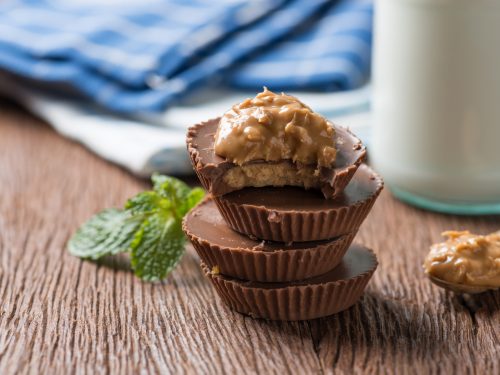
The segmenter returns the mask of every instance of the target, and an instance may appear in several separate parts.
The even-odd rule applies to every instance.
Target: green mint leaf
[[[97,259],[105,255],[109,255],[116,254],[120,252],[127,251],[132,240],[134,234],[138,229],[141,222],[137,217],[133,217],[129,212],[117,209],[107,209],[95,215],[82,225],[72,237],[68,243],[68,249],[71,254],[82,258]]]
[[[193,188],[181,203],[176,209],[177,209],[178,216],[183,217],[202,200],[205,194],[204,190],[200,188],[196,187],[198,188]]]
[[[137,231],[131,244],[131,264],[136,275],[142,279],[148,281],[154,281],[162,279],[167,276],[180,260],[184,252],[185,237],[181,229],[181,222],[170,213],[161,212],[152,215],[143,222],[139,230]]]
[[[190,189],[184,182],[172,177],[156,174],[152,176],[153,190],[140,193],[128,200],[124,206],[124,210],[112,209],[106,210],[96,215],[80,227],[68,244],[68,248],[71,254],[84,258],[97,259],[102,256],[114,254],[125,251],[130,251],[132,268],[137,276],[148,281],[154,281],[166,277],[179,261],[184,251],[185,237],[181,228],[182,219],[186,213],[198,203],[204,197],[204,191],[199,188]]]
[[[191,189],[187,184],[180,180],[176,178],[170,176],[162,175],[154,173],[151,178],[153,185],[153,190],[161,194],[163,194],[167,190],[175,195],[180,198],[188,194]]]
[[[174,208],[179,207],[189,194],[191,190],[188,185],[181,181],[175,178],[169,176],[159,175],[153,175],[152,178],[154,189],[160,196],[169,200]]]
[[[154,174],[152,178],[154,191],[148,192],[150,196],[136,197],[128,202],[126,206],[127,209],[137,209],[152,213],[142,224],[131,245],[131,261],[135,274],[144,280],[153,281],[166,277],[179,261],[184,251],[185,238],[181,228],[182,217],[204,197],[204,191],[199,188],[191,189],[184,182],[172,177]],[[159,208],[155,211],[150,209],[150,206]],[[150,205],[150,200],[154,200],[154,204]]]
[[[187,184],[173,177],[154,174],[152,178],[154,189],[159,195],[169,200],[171,203],[173,211],[178,218],[181,218],[203,198],[205,193],[202,188],[195,188],[191,189]]]
[[[161,207],[162,202],[161,202],[163,198],[155,191],[146,191],[136,195],[128,200],[125,205],[125,209],[133,214],[144,214],[153,213]]]

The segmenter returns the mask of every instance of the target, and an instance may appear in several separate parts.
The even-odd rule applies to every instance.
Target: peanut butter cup
[[[214,285],[221,299],[231,308],[239,312],[257,318],[263,318],[273,320],[308,320],[330,315],[345,310],[357,302],[362,295],[366,286],[378,264],[375,256],[372,251],[358,245],[352,245],[339,265],[334,269],[322,275],[298,282],[278,283],[265,283],[241,280],[215,273],[206,265],[202,263],[201,268]]]
[[[362,164],[367,152],[359,140],[346,129],[334,125],[293,96],[273,93],[266,89],[262,93],[235,105],[221,117],[192,126],[188,131],[187,146],[194,169],[203,185],[212,194],[184,218],[183,229],[201,258],[201,267],[216,289],[222,300],[234,310],[254,317],[276,320],[305,320],[330,315],[348,308],[359,299],[377,266],[376,256],[370,250],[358,245],[349,246],[384,186],[382,179],[367,166]]]
[[[341,193],[365,158],[366,151],[360,140],[346,129],[336,126],[313,111],[295,98],[284,94],[278,95],[265,90],[255,98],[236,105],[222,117],[192,126],[188,131],[187,146],[193,166],[203,185],[213,196],[220,196],[246,187],[283,186],[297,186],[307,189],[320,189],[325,198],[333,198]]]
[[[229,226],[239,232],[263,240],[282,242],[297,242],[325,240],[356,232],[368,214],[383,187],[383,183],[380,177],[368,166],[362,164],[344,191],[336,199],[326,199],[316,190],[306,190],[296,187],[277,187],[247,188],[214,198],[220,212]]]
[[[212,199],[207,198],[184,218],[183,229],[193,245],[203,262],[210,270],[215,269],[218,273],[234,278],[266,282],[282,282],[300,280],[310,278],[327,272],[334,268],[341,260],[352,241],[355,233],[348,234],[329,241],[318,241],[289,244],[254,240],[232,230],[225,222]]]

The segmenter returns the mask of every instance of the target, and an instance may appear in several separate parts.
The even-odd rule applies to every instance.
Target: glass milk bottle
[[[370,153],[374,166],[383,176],[388,186],[397,197],[412,204],[437,211],[468,214],[500,213],[500,0],[378,0],[376,4],[373,85],[374,136]]]

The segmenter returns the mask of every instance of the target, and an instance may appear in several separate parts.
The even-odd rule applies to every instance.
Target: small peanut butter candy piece
[[[266,89],[252,99],[247,99],[241,103],[235,105],[228,111],[221,118],[215,138],[215,153],[239,165],[258,160],[271,161],[289,160],[303,164],[330,167],[334,166],[336,155],[334,140],[334,127],[331,123],[294,97],[283,93],[278,95]]]
[[[449,231],[442,234],[449,238],[444,242],[432,245],[429,253],[425,260],[424,267],[426,273],[439,279],[446,281],[450,283],[474,286],[484,286],[492,288],[500,288],[500,232],[493,233],[485,236],[472,234],[468,231]]]

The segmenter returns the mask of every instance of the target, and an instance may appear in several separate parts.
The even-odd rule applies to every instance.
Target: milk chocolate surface
[[[309,286],[318,285],[352,279],[366,273],[372,273],[376,268],[378,263],[374,254],[369,250],[361,245],[353,244],[348,250],[339,265],[332,270],[322,275],[304,280],[284,283],[264,283],[252,281],[237,280],[241,286],[256,288],[270,289],[285,288],[293,286]],[[215,276],[228,280],[232,279],[220,274]]]
[[[336,150],[336,159],[333,167],[319,167],[315,164],[311,165],[299,163],[295,163],[291,160],[273,161],[255,160],[240,166],[216,154],[214,149],[215,135],[218,129],[219,119],[215,119],[196,125],[188,129],[187,144],[189,153],[195,170],[205,188],[215,196],[221,195],[243,188],[229,182],[225,177],[231,169],[242,168],[253,169],[249,171],[242,171],[250,176],[244,184],[251,184],[251,178],[259,179],[259,166],[273,165],[273,163],[280,164],[284,176],[289,176],[291,171],[304,180],[306,188],[313,187],[321,190],[325,198],[333,198],[340,194],[366,156],[366,151],[360,140],[345,129],[340,127],[334,127],[335,132],[333,137]],[[263,186],[261,181],[254,186]],[[252,166],[258,166],[255,170]],[[291,183],[295,185],[296,181]]]
[[[234,249],[249,250],[269,252],[284,250],[297,250],[306,249],[328,244],[330,241],[315,241],[296,243],[288,243],[256,240],[232,230],[223,219],[213,200],[209,199],[203,202],[187,215],[183,226],[191,233],[200,239],[217,246]]]
[[[207,198],[186,216],[183,222],[183,229],[195,249],[202,260],[208,267],[217,269],[219,273],[236,278],[265,282],[283,282],[301,280],[325,273],[337,266],[354,238],[355,232],[327,241],[316,241],[297,243],[283,243],[255,240],[230,229],[222,217],[212,199]]]
[[[357,231],[359,227],[368,214],[383,187],[383,180],[366,165],[361,165],[345,190],[336,199],[325,199],[318,191],[301,189],[296,187],[278,187],[246,188],[221,196],[213,197],[223,217],[231,228],[241,233],[260,239],[282,242],[298,242],[318,240],[326,240]]]
[[[295,187],[275,187],[253,188],[251,187],[230,193],[220,198],[237,205],[256,206],[262,206],[269,210],[298,212],[309,211],[326,211],[352,205],[358,202],[366,200],[373,196],[380,188],[381,183],[380,178],[371,171],[366,165],[362,165],[344,191],[335,199],[326,200],[322,194],[316,190],[306,190]]]
[[[213,274],[205,264],[201,264],[202,269],[214,286],[222,300],[232,309],[252,317],[276,320],[302,320],[313,319],[333,314],[348,308],[357,302],[362,295],[366,286],[377,266],[376,256],[369,249],[356,245],[352,245],[340,265],[326,274],[301,281],[282,283],[265,283],[253,281],[246,281],[228,277],[220,274]]]

